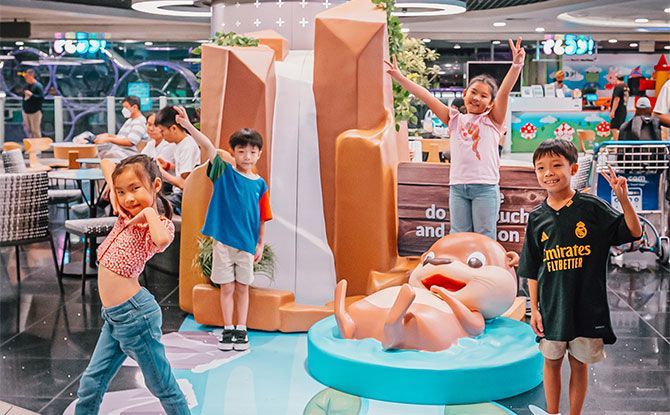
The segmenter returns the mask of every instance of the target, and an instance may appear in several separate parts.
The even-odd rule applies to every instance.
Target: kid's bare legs
[[[570,415],[581,415],[588,385],[588,365],[581,362],[568,353],[568,359],[571,370],[569,389]],[[547,412],[551,414],[555,414],[559,413],[559,409],[561,390],[561,367],[563,359],[553,360],[545,358],[544,369],[544,386],[547,405]]]
[[[223,318],[225,326],[238,325],[246,326],[249,304],[249,286],[238,282],[229,282],[231,283],[221,284],[220,289],[220,300]],[[237,318],[235,323],[233,323],[233,319],[234,311]]]

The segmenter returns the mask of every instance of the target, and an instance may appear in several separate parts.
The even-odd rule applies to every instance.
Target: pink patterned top
[[[98,248],[98,260],[101,265],[120,276],[128,278],[137,278],[143,270],[147,261],[157,253],[162,252],[153,241],[150,234],[148,223],[126,225],[127,220],[119,218],[108,236]],[[175,230],[173,222],[162,215],[160,219],[173,239]]]
[[[499,171],[500,167],[498,148],[502,133],[489,117],[489,111],[479,114],[461,114],[457,109],[449,108],[449,122],[448,126],[450,139],[451,162],[450,171],[450,184],[490,184],[494,185],[499,183],[500,175]]]

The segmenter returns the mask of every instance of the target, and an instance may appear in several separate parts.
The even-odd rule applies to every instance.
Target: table
[[[82,193],[83,198],[89,209],[89,213],[91,218],[97,217],[96,206],[97,201],[96,194],[96,182],[99,180],[104,180],[104,176],[102,170],[98,168],[92,168],[90,169],[67,169],[50,171],[47,176],[51,179],[62,180],[71,180],[77,182],[78,187]],[[96,251],[97,245],[94,237],[93,239],[89,255],[89,264],[95,264],[96,258]],[[85,195],[83,184],[84,181],[89,181],[89,198]],[[101,193],[104,189],[104,184],[101,190]]]
[[[79,153],[79,157],[83,158],[88,157],[96,157],[98,153],[98,145],[94,144],[78,144],[71,142],[59,142],[51,144],[54,152],[54,157],[67,160],[70,151],[76,151]]]
[[[102,159],[100,158],[78,158],[76,161],[81,164],[94,165],[100,165]],[[123,159],[118,158],[104,158],[117,164]]]

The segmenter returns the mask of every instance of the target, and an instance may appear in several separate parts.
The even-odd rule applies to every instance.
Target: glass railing
[[[49,137],[57,141],[68,141],[78,134],[88,131],[94,134],[98,134],[106,132],[116,133],[125,121],[121,113],[123,97],[69,97],[65,100],[60,96],[50,97],[45,98],[42,108],[43,117],[41,127],[43,137]],[[21,142],[26,136],[23,126],[22,99],[18,97],[0,95],[0,114],[4,115],[0,128],[0,145],[4,142]],[[155,112],[168,105],[179,105],[184,106],[191,117],[195,118],[195,110],[199,103],[192,97],[153,97],[147,102],[143,102],[143,111],[146,115],[151,112]]]

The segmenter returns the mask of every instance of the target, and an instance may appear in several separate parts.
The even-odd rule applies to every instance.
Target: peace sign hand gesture
[[[522,37],[518,37],[515,45],[512,39],[509,39],[509,43],[510,49],[512,53],[513,61],[514,64],[523,64],[525,59],[525,48],[521,45]]]
[[[608,164],[608,175],[603,172],[600,173],[607,181],[614,192],[619,202],[623,204],[624,202],[629,201],[628,196],[627,178],[617,176],[613,168]]]
[[[392,63],[384,59],[384,62],[387,66],[386,72],[394,79],[399,79],[403,76],[398,66],[396,57],[395,54],[392,58]]]

